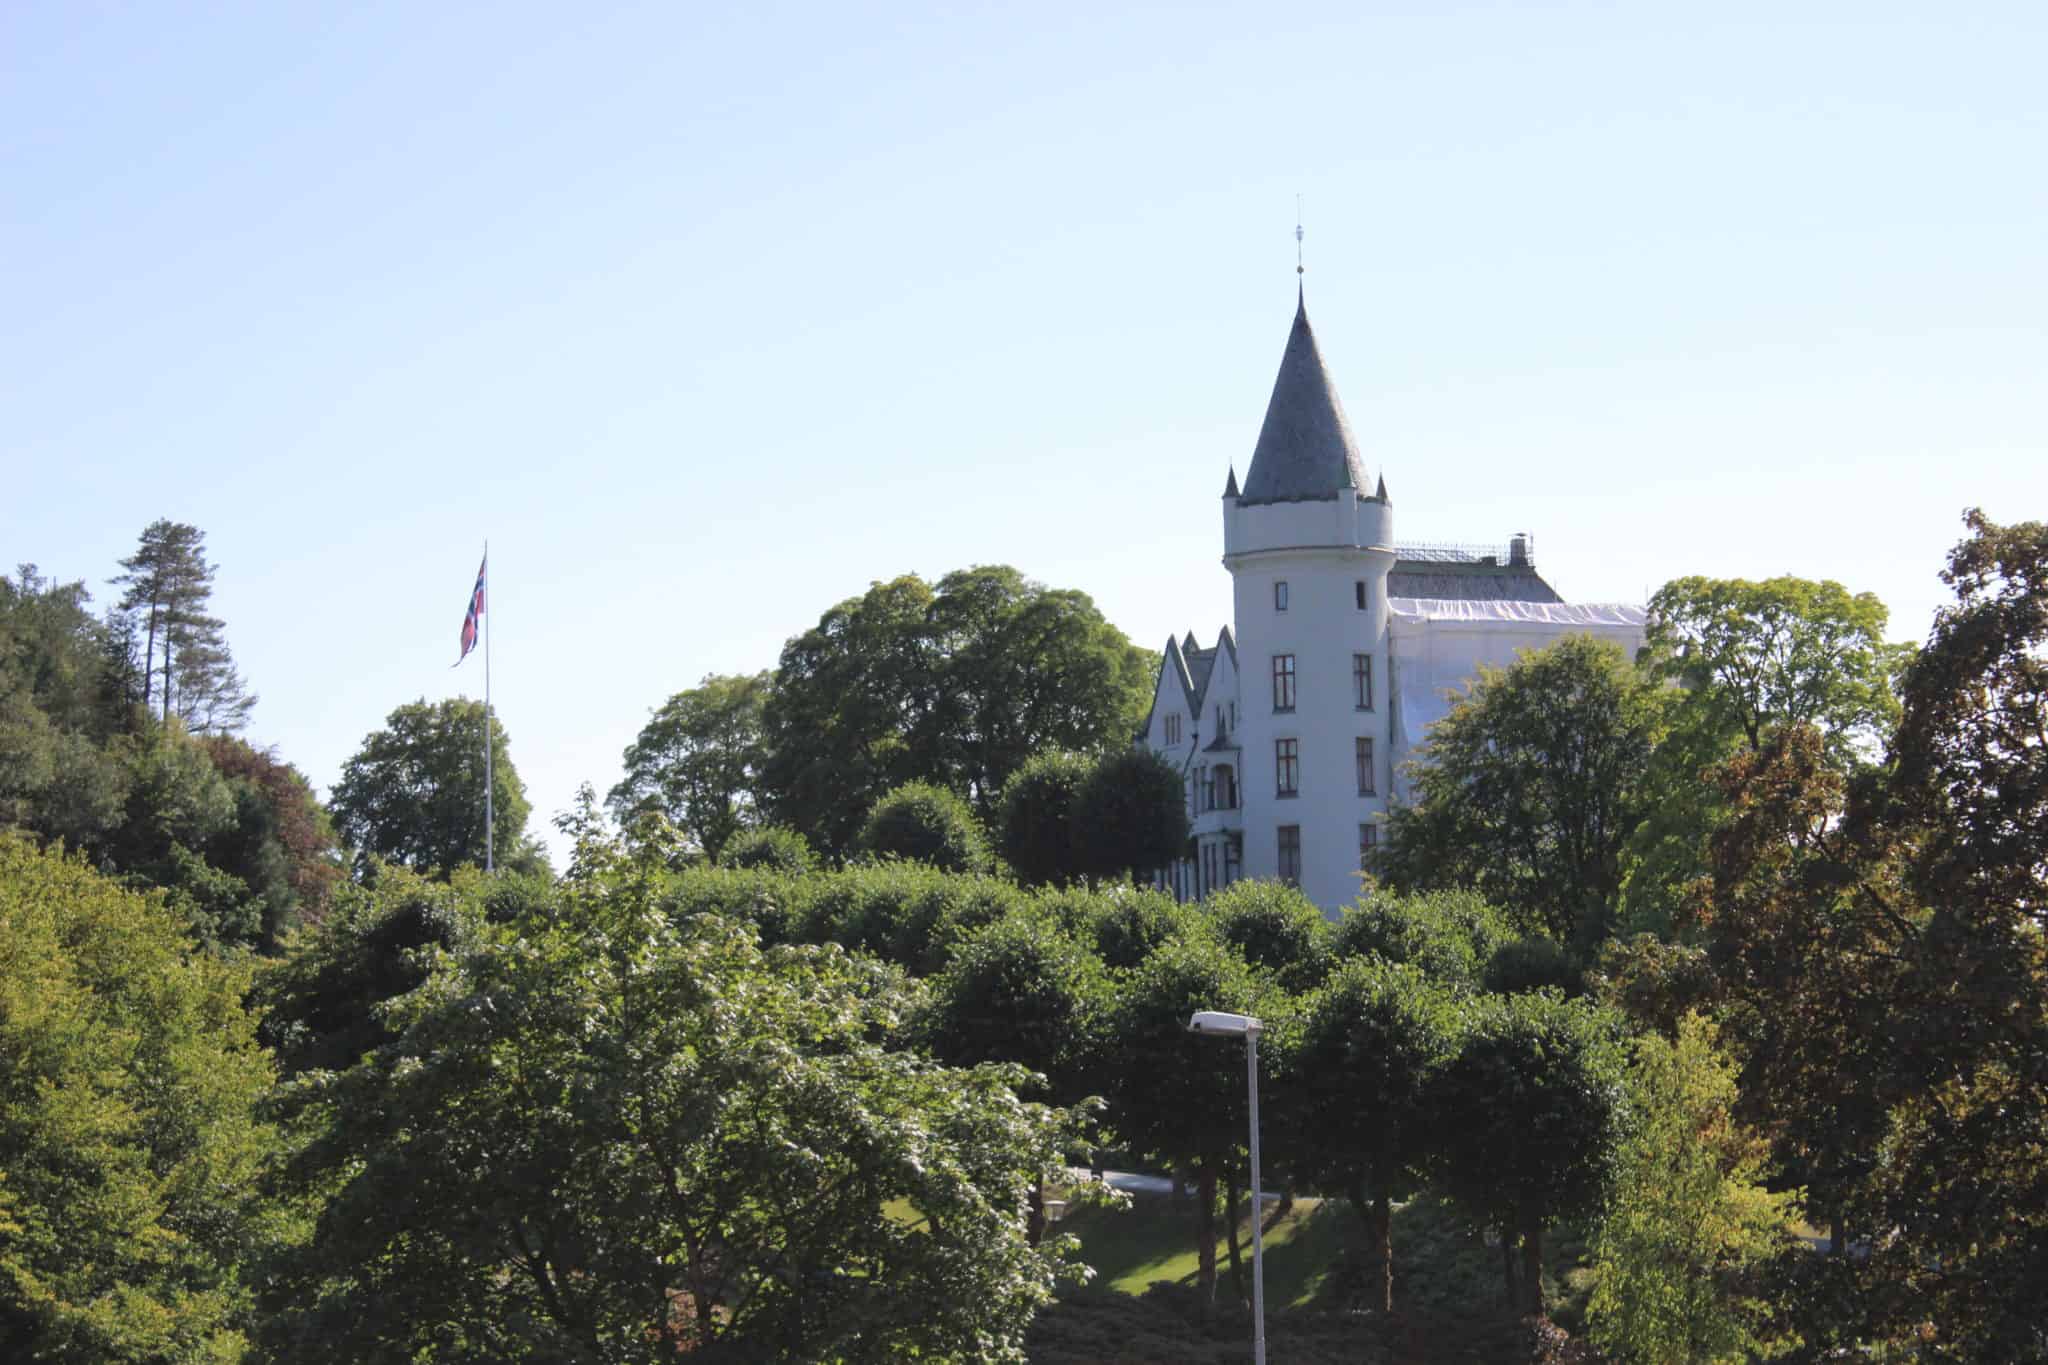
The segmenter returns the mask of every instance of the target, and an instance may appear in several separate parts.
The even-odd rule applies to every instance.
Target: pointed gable
[[[1332,499],[1347,491],[1363,497],[1367,484],[1356,442],[1321,356],[1302,301],[1297,312],[1242,491],[1241,504]]]

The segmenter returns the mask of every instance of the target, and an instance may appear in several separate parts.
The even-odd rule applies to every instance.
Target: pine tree
[[[144,707],[156,700],[159,713],[166,719],[175,711],[196,731],[232,732],[243,727],[256,700],[235,668],[223,634],[224,622],[206,613],[215,567],[204,558],[204,532],[193,526],[160,518],[144,529],[135,555],[119,562],[125,572],[111,581],[128,588],[116,610],[138,614],[144,629],[142,680]]]

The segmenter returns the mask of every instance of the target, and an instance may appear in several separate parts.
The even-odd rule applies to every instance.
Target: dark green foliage
[[[969,934],[957,946],[947,967],[933,979],[932,1001],[919,1029],[934,1056],[951,1065],[972,1065],[990,1061],[1013,1062],[1045,1077],[1051,1102],[1069,1106],[1086,1097],[1111,999],[1110,981],[1098,957],[1043,914],[1014,912]]]
[[[1332,931],[1331,952],[1339,959],[1364,954],[1392,963],[1412,963],[1432,982],[1468,990],[1480,990],[1485,970],[1498,948],[1511,937],[1499,912],[1476,893],[1462,890],[1443,890],[1402,895],[1374,887],[1345,912]]]
[[[622,826],[649,812],[659,812],[687,834],[706,856],[719,860],[728,841],[758,820],[757,799],[766,752],[762,731],[762,713],[771,684],[767,673],[746,676],[707,676],[696,688],[677,693],[658,709],[623,755],[625,775],[605,801]]]
[[[784,647],[763,721],[769,752],[760,777],[768,808],[830,856],[850,851],[864,814],[888,789],[923,780],[966,795],[983,819],[993,815],[997,795],[1030,755],[1048,747],[1087,753],[1126,737],[1143,711],[1153,665],[1151,654],[1129,643],[1081,593],[1046,588],[1003,566],[985,566],[948,575],[934,588],[912,574],[872,586],[862,596],[841,602]]]
[[[989,877],[948,874],[925,865],[897,862],[854,866],[841,871],[815,874],[793,884],[798,901],[790,917],[801,940],[816,943],[832,942],[900,964],[917,975],[927,975],[944,966],[954,945],[978,928],[1002,918],[1026,904],[1027,895],[1012,884]]]
[[[117,609],[139,623],[144,637],[141,699],[146,708],[154,702],[159,716],[167,722],[175,713],[194,732],[241,730],[255,701],[235,668],[223,634],[224,622],[207,614],[215,567],[204,558],[204,533],[194,526],[158,519],[143,530],[135,556],[120,562],[125,573],[111,581],[128,587]]]
[[[697,867],[683,869],[665,883],[662,894],[664,908],[673,918],[705,913],[751,925],[764,947],[808,941],[817,877],[792,877],[773,867]]]
[[[1703,1012],[1720,994],[1720,982],[1705,949],[1696,945],[1667,942],[1647,933],[1610,943],[1603,952],[1591,983],[1599,1000],[1623,1012],[1640,1030],[1653,1030],[1675,1042],[1680,1021],[1690,1012]]]
[[[989,870],[990,861],[985,838],[968,804],[948,790],[927,783],[913,782],[893,789],[876,802],[860,832],[856,848],[870,856],[922,863],[947,872],[977,872]]]
[[[1416,967],[1360,957],[1345,962],[1301,1007],[1276,1038],[1275,1129],[1292,1171],[1312,1183],[1344,1193],[1366,1225],[1377,1258],[1371,1300],[1384,1311],[1392,1311],[1391,1201],[1409,1193],[1438,1142],[1431,1105],[1440,1074],[1457,1051],[1463,1025],[1462,994],[1432,982]]]
[[[467,873],[454,883],[432,881],[401,867],[380,867],[372,881],[341,887],[324,922],[293,945],[295,950],[282,962],[267,967],[259,976],[251,999],[262,1014],[261,1036],[287,1072],[345,1069],[366,1053],[389,1042],[393,1036],[380,1008],[419,987],[429,976],[431,952],[458,950],[472,939],[485,919],[486,885],[481,877]]]
[[[736,832],[723,846],[718,856],[719,866],[734,868],[762,868],[790,876],[801,876],[814,868],[814,856],[808,843],[799,832],[782,825],[764,825]]]
[[[1471,692],[1433,727],[1414,774],[1417,805],[1395,808],[1381,869],[1390,885],[1402,891],[1469,884],[1506,911],[1524,933],[1542,933],[1590,952],[1609,934],[1619,905],[1625,844],[1652,804],[1643,779],[1670,701],[1659,683],[1636,672],[1616,647],[1581,635],[1524,655],[1507,670],[1483,669]]]
[[[1076,823],[1079,799],[1093,765],[1082,755],[1049,750],[1035,755],[1024,763],[1004,786],[998,813],[999,853],[1026,885],[1067,882],[1084,872]]]
[[[297,1157],[295,1178],[331,1194],[314,1240],[282,1265],[267,1292],[266,1344],[278,1357],[309,1364],[419,1358],[646,1365],[677,1359],[891,1362],[904,1359],[1017,1361],[1023,1328],[1062,1272],[1066,1244],[1028,1245],[1019,1212],[1029,1191],[1074,1135],[1066,1116],[1016,1100],[1019,1068],[950,1069],[879,1043],[915,1003],[888,974],[831,949],[759,949],[743,924],[663,907],[664,865],[586,848],[561,914],[481,935],[390,1009],[394,1040],[343,1075],[304,1082],[315,1138]]]
[[[1577,995],[1583,991],[1583,974],[1570,953],[1555,941],[1545,937],[1537,936],[1511,939],[1499,945],[1487,962],[1481,981],[1483,991],[1495,994],[1516,994],[1540,990],[1552,990],[1565,995]]]
[[[258,1179],[278,1135],[255,1115],[272,1077],[241,1003],[247,973],[194,950],[156,899],[121,890],[74,859],[35,850],[20,836],[0,835],[0,1152],[0,1358],[81,1365],[239,1359],[251,1306],[246,1269],[286,1227],[259,1194]]]
[[[1476,1221],[1521,1242],[1524,1308],[1541,1313],[1542,1237],[1552,1220],[1592,1210],[1603,1195],[1626,1123],[1624,1029],[1619,1018],[1588,1004],[1539,995],[1481,998],[1470,1007],[1469,1024],[1455,1056],[1439,1071],[1431,1099],[1437,1142],[1432,1164],[1438,1185]]]
[[[1303,993],[1319,985],[1330,964],[1331,925],[1323,913],[1296,888],[1265,880],[1240,881],[1208,897],[1202,908],[1218,936],[1251,966],[1269,972],[1290,992]]]
[[[1183,855],[1189,835],[1190,823],[1182,775],[1168,759],[1148,749],[1122,748],[1108,753],[1092,770],[1080,793],[1077,818],[1082,865],[1089,875],[1105,878],[1126,875],[1141,879]]]
[[[1119,980],[1104,1067],[1110,1104],[1106,1122],[1129,1147],[1152,1158],[1160,1169],[1193,1168],[1198,1182],[1198,1207],[1205,1211],[1198,1246],[1200,1291],[1204,1305],[1213,1304],[1215,1280],[1213,1227],[1209,1226],[1217,1182],[1231,1167],[1248,1134],[1245,1048],[1242,1041],[1196,1037],[1187,1031],[1187,1020],[1199,1009],[1260,1015],[1269,1002],[1278,1005],[1277,993],[1226,946],[1208,935],[1189,935],[1169,940]]]
[[[1088,896],[1086,917],[1078,921],[1075,931],[1091,939],[1103,962],[1112,970],[1134,969],[1165,943],[1191,933],[1208,933],[1210,927],[1193,907],[1180,905],[1170,894],[1154,889],[1114,883]],[[1075,893],[1069,893],[1060,903],[1069,905]]]
[[[484,706],[476,700],[454,698],[432,703],[423,700],[399,706],[346,763],[330,798],[335,821],[344,842],[358,851],[421,870],[448,873],[467,862],[481,867],[486,860]],[[493,814],[497,856],[501,865],[516,866],[521,862],[522,837],[530,807],[509,756],[509,740],[495,715],[491,719]]]

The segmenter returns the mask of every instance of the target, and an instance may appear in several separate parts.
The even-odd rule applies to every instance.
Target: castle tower
[[[1356,898],[1362,844],[1377,838],[1390,786],[1387,577],[1395,561],[1391,510],[1383,477],[1369,493],[1365,467],[1306,315],[1304,299],[1295,318],[1242,490],[1232,483],[1223,494],[1224,566],[1232,574],[1241,714],[1233,738],[1242,758],[1243,876],[1290,878],[1331,914]]]

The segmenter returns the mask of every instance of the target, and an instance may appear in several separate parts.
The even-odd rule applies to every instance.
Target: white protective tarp
[[[1389,599],[1394,786],[1398,800],[1411,797],[1402,767],[1422,744],[1429,726],[1449,712],[1450,702],[1476,676],[1479,665],[1506,668],[1521,652],[1542,648],[1567,635],[1582,634],[1616,643],[1631,659],[1642,643],[1647,613],[1643,606],[1624,604],[1578,604],[1395,597]]]

